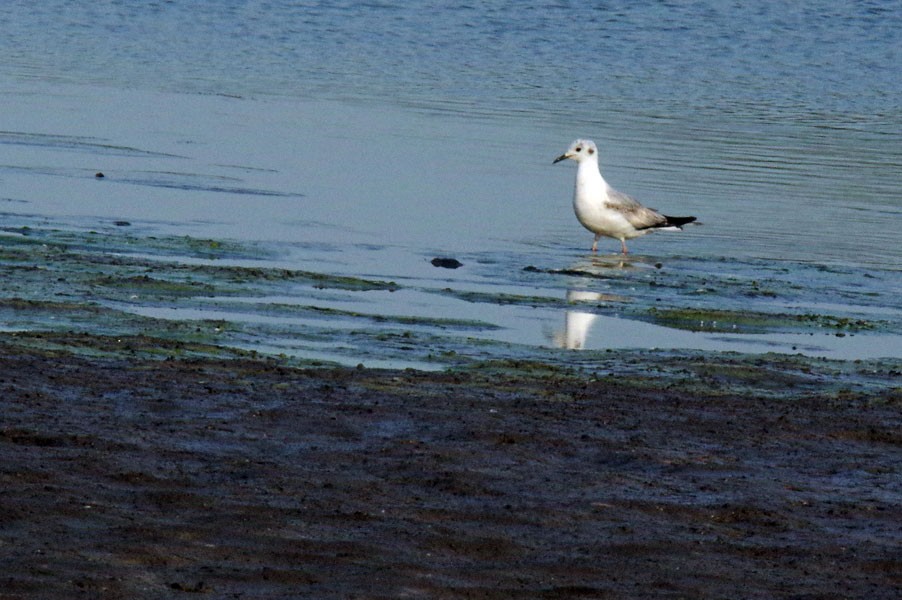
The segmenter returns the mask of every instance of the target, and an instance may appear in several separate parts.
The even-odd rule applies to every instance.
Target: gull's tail
[[[696,221],[696,217],[692,216],[686,217],[675,217],[671,216],[663,215],[667,221],[663,223],[658,227],[674,227],[678,229],[682,229],[682,226]]]

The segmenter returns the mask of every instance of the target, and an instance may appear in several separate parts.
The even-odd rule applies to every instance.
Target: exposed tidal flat
[[[817,302],[825,269],[817,265],[734,264],[722,276],[689,259],[668,259],[666,267],[647,258],[589,257],[566,269],[541,269],[529,264],[505,278],[519,281],[519,288],[508,284],[490,286],[477,279],[450,281],[441,276],[397,277],[356,276],[280,266],[281,245],[130,232],[130,225],[106,223],[95,229],[59,229],[35,224],[4,228],[0,266],[4,273],[0,306],[7,331],[45,331],[189,339],[214,347],[278,357],[295,363],[430,368],[462,366],[484,360],[539,360],[562,365],[589,365],[616,350],[713,350],[739,352],[748,347],[811,357],[897,360],[900,335],[897,301],[880,292],[894,273],[844,273],[846,288],[835,293],[845,304]],[[610,341],[610,345],[579,353],[594,328],[617,327],[620,323],[627,333]],[[477,263],[461,271],[512,269],[495,258],[469,255]],[[600,291],[577,291],[574,282],[582,287]]]
[[[767,310],[774,299],[807,298],[823,269],[787,279],[781,266],[760,268],[756,279],[711,276],[684,264],[677,276],[655,259],[588,258],[562,271],[525,264],[515,277],[547,280],[531,292],[420,277],[366,277],[279,266],[283,245],[142,232],[126,222],[70,226],[14,215],[21,224],[1,230],[0,364],[3,528],[0,537],[5,553],[2,597],[68,598],[77,593],[115,598],[166,598],[183,593],[280,598],[419,597],[466,598],[734,597],[790,597],[799,589],[821,598],[891,598],[898,590],[902,398],[899,357],[835,360],[819,355],[834,341],[897,337],[899,325],[872,286],[849,286],[843,297],[868,310],[823,304],[821,309]],[[752,353],[674,349],[577,350],[587,321],[607,317],[695,335],[759,336],[784,352]],[[496,322],[494,311],[550,311],[562,329],[545,331],[542,344],[504,339],[517,320]],[[566,293],[573,278],[605,287],[605,292]],[[495,270],[497,260],[469,255],[460,271],[478,265]],[[729,297],[755,299],[756,310],[731,309]],[[809,354],[787,351],[782,336],[794,336]],[[354,362],[391,366],[390,370],[347,368]],[[402,310],[385,299],[407,293]],[[423,297],[430,310],[410,315]],[[460,304],[477,306],[468,318]]]
[[[372,293],[399,283],[215,264],[218,260],[254,261],[259,249],[217,241],[28,229],[11,232],[16,241],[5,245],[3,317],[20,325],[0,336],[0,402],[2,591],[1,598],[170,598],[192,593],[218,597],[313,598],[715,598],[742,597],[895,598],[900,587],[900,372],[898,360],[838,361],[797,355],[643,351],[584,353],[570,364],[546,354],[523,360],[511,345],[453,339],[485,327],[476,322],[395,319],[365,312],[326,313],[308,334],[312,340],[334,344],[333,320],[353,321],[340,341],[389,356],[410,352],[444,367],[441,371],[356,369],[251,350],[255,336],[269,337],[298,320],[317,322],[308,305],[249,308],[251,319],[189,319],[142,315],[133,306],[170,307],[218,298],[285,293],[284,286],[309,286],[311,292]],[[123,252],[126,244],[217,261],[167,267]],[[825,321],[778,319],[781,327],[830,327],[836,334],[864,326]],[[422,333],[434,329],[454,332],[443,351],[421,348],[446,338]],[[37,273],[46,288],[9,286]],[[478,350],[491,358],[464,358]]]

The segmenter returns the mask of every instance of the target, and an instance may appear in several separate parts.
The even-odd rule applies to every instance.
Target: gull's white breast
[[[608,192],[608,185],[601,177],[596,167],[591,170],[591,163],[587,161],[579,164],[573,202],[574,211],[579,222],[587,229],[594,233],[620,239],[636,237],[646,232],[636,230],[625,217],[622,212],[605,206]]]

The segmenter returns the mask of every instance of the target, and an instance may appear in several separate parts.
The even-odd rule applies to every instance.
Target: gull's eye
[[[582,150],[582,148],[580,147],[578,147],[574,150],[577,152],[581,152]]]
[[[587,152],[588,152],[589,155],[594,154],[594,149],[590,148],[589,148]]]

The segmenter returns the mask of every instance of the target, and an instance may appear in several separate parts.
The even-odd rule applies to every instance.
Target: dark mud
[[[902,588],[902,450],[898,371],[860,367],[868,386],[832,385],[839,363],[778,363],[767,358],[670,362],[657,378],[653,357],[636,356],[646,374],[615,378],[615,363],[587,372],[531,363],[498,362],[442,373],[356,369],[302,369],[269,359],[190,354],[175,341],[78,337],[51,340],[28,334],[4,334],[0,341],[0,598],[9,598],[456,598],[898,598]],[[72,348],[98,347],[94,357]]]

